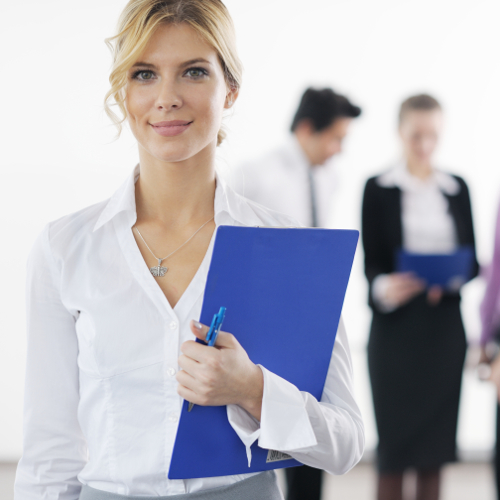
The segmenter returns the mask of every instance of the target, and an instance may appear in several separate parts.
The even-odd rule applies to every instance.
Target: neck
[[[410,174],[422,180],[425,180],[431,176],[433,171],[431,164],[427,162],[421,162],[414,160],[407,159],[407,168]]]
[[[295,136],[307,160],[310,167],[315,167],[316,165],[312,156],[308,150],[308,142],[306,138],[302,135],[296,133]]]
[[[177,162],[165,162],[150,155],[146,150],[139,146],[140,168],[140,174],[135,186],[135,190],[137,217],[137,223],[156,223],[168,228],[183,226],[196,222],[202,222],[214,215],[215,179],[215,147],[210,145],[195,156],[189,159]]]

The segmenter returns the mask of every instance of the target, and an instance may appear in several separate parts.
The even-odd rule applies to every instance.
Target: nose
[[[160,110],[162,109],[167,111],[172,109],[176,109],[181,107],[183,102],[176,85],[174,81],[166,79],[161,82],[158,88],[159,89],[158,94],[155,101],[155,107]]]

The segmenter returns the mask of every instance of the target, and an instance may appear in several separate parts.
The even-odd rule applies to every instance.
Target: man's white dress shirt
[[[111,198],[49,222],[37,237],[28,257],[26,291],[28,348],[25,390],[23,455],[18,465],[15,483],[15,500],[77,500],[82,483],[96,489],[132,496],[165,496],[209,489],[243,480],[249,474],[185,480],[169,480],[167,476],[182,403],[177,391],[176,376],[181,343],[194,337],[189,326],[190,319],[199,319],[215,235],[196,274],[177,304],[172,308],[142,257],[131,230],[136,220],[135,185],[141,169],[138,163]],[[338,474],[345,473],[360,460],[364,447],[364,429],[359,409],[353,397],[351,358],[345,329],[341,319],[321,402],[261,366],[264,374],[264,396],[260,423],[238,405],[228,405],[227,412],[231,424],[248,448],[256,439],[261,447],[286,452],[301,462]],[[216,176],[215,225],[260,226],[297,226],[294,221],[239,196]]]
[[[311,199],[308,172],[312,175],[315,191],[315,200],[319,227],[329,227],[333,203],[333,195],[337,185],[337,176],[332,161],[320,166],[311,167],[309,161],[295,135],[291,134],[283,145],[252,161],[246,162],[229,172],[228,181],[232,188],[238,193],[258,203],[278,212],[291,216],[305,226],[311,226]]]
[[[401,204],[401,212],[403,249],[411,253],[428,254],[444,254],[453,252],[458,244],[454,219],[449,212],[449,204],[444,194],[455,195],[460,191],[460,184],[449,174],[436,168],[427,179],[423,180],[410,173],[405,162],[402,162],[377,178],[378,185],[386,187],[399,187],[402,193]],[[397,307],[386,298],[386,291],[389,277],[384,273],[375,278],[372,288],[372,294],[374,299],[383,311],[388,312],[394,311]]]

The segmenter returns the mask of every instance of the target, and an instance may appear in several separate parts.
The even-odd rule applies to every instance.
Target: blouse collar
[[[436,186],[443,192],[448,195],[455,195],[459,193],[460,189],[460,185],[456,179],[451,175],[439,169],[434,169],[429,179],[423,181],[416,177],[410,174],[407,168],[406,162],[402,162],[397,165],[377,178],[378,184],[383,187],[397,187],[404,191],[414,191],[424,186]]]
[[[257,225],[262,224],[260,220],[244,198],[231,189],[217,173],[216,173],[216,188],[214,204],[215,220],[217,225],[218,221],[224,220],[223,214],[227,214],[232,220],[244,225]],[[122,212],[126,212],[130,214],[130,227],[134,224],[137,218],[135,196],[135,184],[140,174],[140,164],[138,163],[133,169],[121,185],[108,200],[95,225],[93,231],[95,231],[112,219],[118,214]]]

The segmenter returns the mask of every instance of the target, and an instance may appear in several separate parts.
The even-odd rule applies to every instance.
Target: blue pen
[[[206,342],[208,346],[214,346],[218,335],[222,326],[223,321],[225,317],[226,307],[221,307],[218,313],[214,315],[208,332],[206,336]],[[189,413],[192,409],[195,403],[190,402],[189,404],[188,411]]]

